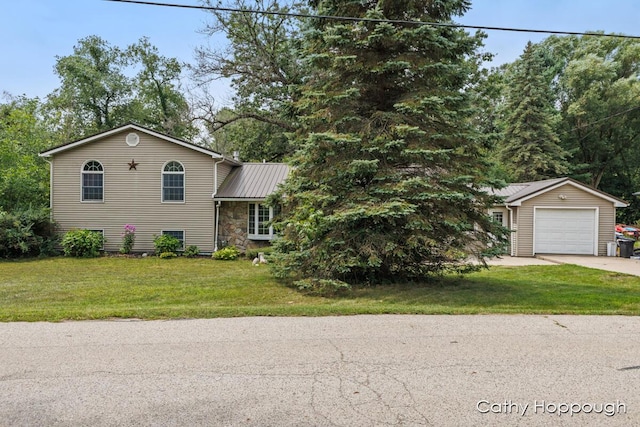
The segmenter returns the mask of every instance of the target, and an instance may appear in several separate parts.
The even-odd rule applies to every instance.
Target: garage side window
[[[492,218],[495,222],[500,224],[504,224],[504,216],[503,212],[493,212],[492,214]]]
[[[162,174],[162,202],[184,202],[185,198],[185,173],[183,165],[179,162],[175,161],[170,161],[164,166]]]
[[[82,201],[97,202],[102,202],[104,199],[104,169],[101,163],[95,160],[90,160],[84,164],[82,171]]]

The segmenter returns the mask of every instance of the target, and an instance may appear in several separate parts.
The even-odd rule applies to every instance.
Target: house
[[[274,215],[273,208],[263,205],[264,200],[287,176],[289,169],[285,164],[263,163],[244,163],[235,158],[228,158],[207,148],[151,130],[135,124],[129,124],[47,150],[39,154],[50,162],[51,212],[62,233],[78,228],[100,231],[106,239],[104,250],[119,251],[125,223],[136,226],[136,238],[133,250],[137,252],[154,251],[153,238],[158,235],[169,234],[179,238],[183,248],[195,244],[203,253],[212,252],[226,243],[236,245],[241,251],[267,244],[274,234],[268,223]]]
[[[515,256],[530,257],[539,254],[576,254],[600,256],[607,256],[607,243],[615,241],[616,208],[627,207],[627,203],[609,194],[596,190],[571,178],[559,178],[540,181],[510,184],[505,188],[492,192],[504,198],[504,203],[490,210],[490,215],[512,231],[510,241],[510,255]]]

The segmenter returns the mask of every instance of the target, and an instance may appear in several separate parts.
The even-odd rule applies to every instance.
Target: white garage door
[[[534,252],[542,254],[581,254],[594,255],[596,242],[596,209],[547,209],[537,208],[535,212],[534,239]]]

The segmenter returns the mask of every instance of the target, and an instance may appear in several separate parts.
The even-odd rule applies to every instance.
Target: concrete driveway
[[[640,276],[640,260],[622,258],[618,257],[602,257],[588,256],[566,255],[539,255],[536,257],[517,257],[505,256],[498,258],[494,258],[488,261],[489,265],[515,266],[536,265],[569,264],[573,264],[585,267],[638,276]]]
[[[416,316],[407,315],[306,318],[251,318],[138,322],[0,323],[0,426],[424,426],[640,426],[640,317],[596,316]]]

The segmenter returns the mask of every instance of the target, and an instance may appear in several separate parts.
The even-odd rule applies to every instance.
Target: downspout
[[[511,256],[515,256],[514,240],[513,223],[513,210],[505,202],[505,206],[509,213],[509,236],[510,250],[510,254]]]
[[[49,203],[50,215],[50,219],[53,220],[53,187],[54,189],[53,182],[53,163],[45,158],[43,157],[44,160],[49,164],[50,170],[50,184],[49,188],[50,192],[50,199]]]
[[[219,215],[221,203],[219,200],[216,204],[216,210],[215,217],[216,215],[215,226],[215,230],[214,235],[215,233],[214,242],[214,252],[218,251],[218,235],[219,219]]]
[[[218,234],[219,220],[219,216],[221,201],[216,202],[216,207],[214,215],[214,252],[218,250]],[[218,164],[224,162],[224,157],[222,159],[214,163],[214,191],[212,195],[212,198],[214,201],[218,191]]]

